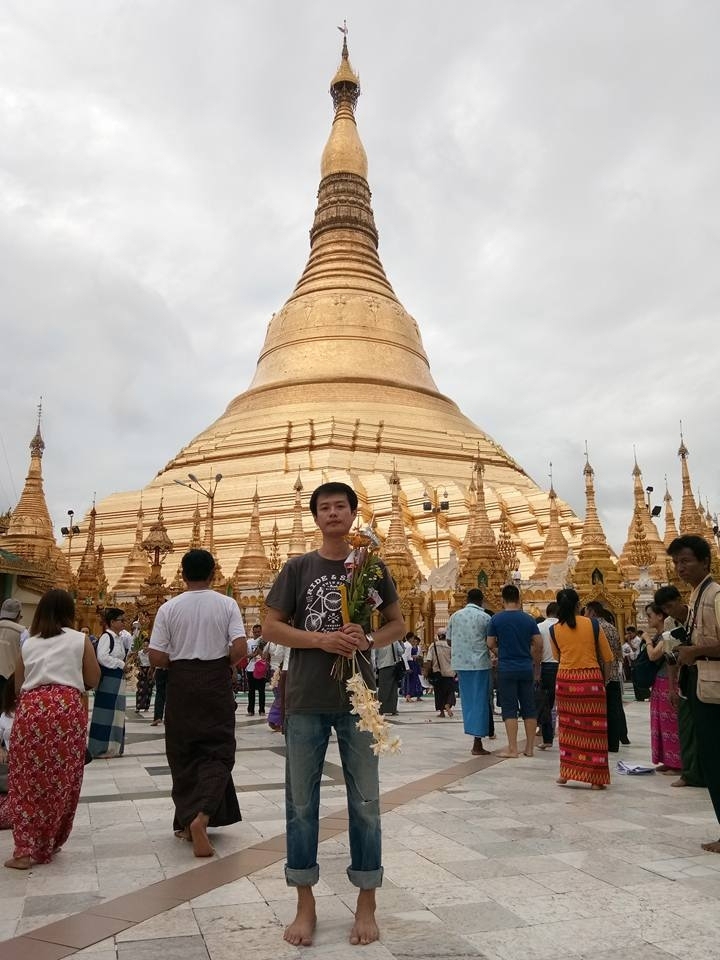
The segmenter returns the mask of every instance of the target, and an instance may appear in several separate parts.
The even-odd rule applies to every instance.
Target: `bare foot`
[[[519,756],[518,752],[513,752],[505,750],[494,754],[499,758],[518,758]]]
[[[702,849],[708,852],[720,853],[720,841],[715,842],[711,842],[701,844]]]
[[[31,866],[31,858],[28,856],[25,856],[16,858],[14,857],[7,860],[4,864],[5,867],[20,870],[28,870]]]
[[[673,787],[687,787],[688,785],[684,778],[681,776],[680,778],[672,782],[671,785]]]
[[[375,917],[376,904],[374,890],[360,890],[358,896],[355,915],[355,921],[349,935],[350,943],[354,945],[366,945],[379,940],[379,931]]]
[[[567,780],[566,778],[559,777],[556,779],[556,783],[560,785],[566,785],[568,781]]]
[[[189,827],[182,828],[184,829],[174,831],[174,836],[179,839],[187,841],[192,842],[192,838]]]
[[[310,887],[298,887],[298,901],[295,919],[285,929],[283,937],[286,942],[296,946],[311,946],[313,934],[317,923],[314,897]]]
[[[526,757],[531,758],[535,757],[534,756],[534,754],[532,751],[530,752],[525,751],[523,755]]]
[[[214,849],[210,843],[207,833],[207,826],[209,821],[209,817],[202,813],[198,813],[188,828],[193,848],[193,852],[196,857],[211,857],[215,853]]]
[[[591,786],[591,790],[598,791],[605,790],[607,785],[603,784],[592,784]]]

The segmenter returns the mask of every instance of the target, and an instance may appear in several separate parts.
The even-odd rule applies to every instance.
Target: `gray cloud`
[[[713,2],[548,2],[418,5],[349,2],[350,54],[364,86],[357,119],[367,151],[383,262],[397,293],[420,326],[436,381],[478,425],[489,432],[544,486],[552,459],[556,490],[583,515],[582,454],[587,439],[605,530],[617,550],[623,545],[631,512],[633,443],[646,481],[661,495],[666,472],[679,514],[678,420],[684,421],[693,478],[715,508],[720,504],[714,413],[718,409],[717,328],[720,187],[717,113],[719,8]],[[58,526],[67,508],[86,510],[91,494],[138,488],[249,384],[270,314],[281,307],[305,264],[322,148],[332,119],[328,85],[339,58],[336,3],[104,3],[76,0],[71,7],[35,0],[3,8],[4,55],[0,70],[0,314],[3,329],[2,438],[10,463],[0,468],[0,507],[11,506],[24,477],[37,397],[45,395],[46,492]]]

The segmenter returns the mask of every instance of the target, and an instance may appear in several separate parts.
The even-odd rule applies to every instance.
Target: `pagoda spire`
[[[199,504],[199,499],[196,499],[196,506],[192,516],[192,527],[190,540],[187,547],[187,551],[202,548],[201,527],[202,519]],[[185,588],[185,584],[182,572],[182,557],[178,563],[174,577],[169,586],[170,593],[174,596],[184,592]]]
[[[585,518],[582,530],[580,550],[593,548],[597,546],[604,547],[609,556],[609,549],[604,531],[600,521],[596,506],[594,482],[594,471],[589,461],[588,453],[586,448],[585,456],[586,462],[583,471],[585,483],[586,505]]]
[[[651,576],[658,581],[664,580],[666,555],[665,548],[651,516],[646,502],[641,469],[638,464],[636,453],[634,451],[633,484],[633,513],[629,526],[626,541],[620,556],[620,562],[629,580],[637,580],[640,570],[633,558],[637,552],[637,524],[640,523],[644,534],[643,539],[642,557],[647,561],[647,551],[650,551],[651,557],[650,561],[641,565],[651,569]]]
[[[622,586],[620,574],[612,552],[607,542],[598,514],[595,499],[594,472],[590,463],[586,445],[584,474],[586,494],[586,510],[577,562],[573,571],[573,582],[582,600],[602,598],[618,618],[620,627],[625,622],[633,622],[635,614],[633,605],[634,591]]]
[[[295,494],[292,522],[292,527],[289,540],[288,553],[288,558],[290,558],[303,555],[306,551],[306,538],[303,527],[303,519],[302,496],[303,486],[300,475],[300,471],[298,471],[298,475],[293,487]]]
[[[705,532],[693,495],[689,472],[688,461],[689,452],[684,442],[681,423],[680,436],[681,442],[678,452],[681,462],[682,488],[682,499],[679,523],[679,528],[681,535],[693,534],[704,537]]]
[[[252,500],[252,509],[249,533],[243,551],[232,578],[235,588],[261,588],[269,584],[272,575],[272,571],[265,550],[260,528],[259,495],[257,485]]]
[[[3,547],[21,557],[41,564],[49,559],[56,544],[53,532],[52,524],[44,494],[42,470],[42,459],[45,445],[41,432],[42,401],[38,408],[38,418],[36,430],[30,442],[30,463],[24,486],[18,502],[11,514],[3,543]]]
[[[679,536],[672,505],[672,497],[668,489],[667,476],[665,478],[666,491],[663,499],[665,506],[665,527],[663,544],[665,548],[669,547],[670,543]]]
[[[57,545],[44,493],[42,469],[42,460],[45,444],[41,431],[42,397],[38,405],[38,416],[36,430],[30,442],[30,463],[24,486],[17,504],[8,517],[6,530],[1,541],[2,549],[33,564],[37,570],[36,586],[42,590],[52,587],[71,589],[73,585],[73,576],[68,557]]]
[[[328,140],[322,153],[318,202],[310,234],[311,247],[307,264],[290,298],[270,322],[249,393],[276,388],[300,387],[307,396],[307,389],[357,380],[359,371],[372,371],[373,384],[422,390],[440,399],[416,323],[400,304],[388,280],[378,254],[378,234],[371,205],[367,156],[358,132],[355,111],[360,92],[360,81],[350,62],[345,36],[339,67],[329,86],[335,112]],[[230,414],[241,398],[236,398],[227,409]]]
[[[567,568],[568,554],[568,543],[562,531],[559,519],[559,511],[557,503],[557,497],[552,480],[552,463],[550,463],[550,489],[548,494],[549,506],[549,525],[543,549],[531,578],[532,580],[547,581],[552,565],[558,569]]]
[[[104,602],[106,598],[108,586],[108,581],[105,570],[104,563],[104,546],[101,539],[97,549],[97,573],[98,599],[100,603]]]
[[[190,540],[188,546],[188,550],[200,549],[202,545],[201,532],[201,514],[199,504],[199,499],[196,499],[196,506],[192,518],[192,531]]]
[[[395,462],[394,461],[389,480],[391,495],[391,512],[389,529],[379,554],[387,564],[395,580],[402,603],[407,603],[407,599],[416,587],[420,578],[420,571],[410,549],[407,537],[402,503],[400,499],[401,485]]]
[[[151,565],[147,552],[143,549],[144,531],[144,514],[141,494],[138,508],[134,542],[126,561],[121,574],[113,589],[114,593],[121,595],[134,596],[139,593],[151,571]]]
[[[79,626],[87,626],[93,633],[97,628],[98,622],[96,608],[100,601],[100,589],[97,553],[95,545],[97,514],[95,503],[95,496],[93,496],[93,503],[89,516],[89,522],[84,551],[78,569],[76,578],[77,586],[77,598],[76,611]]]

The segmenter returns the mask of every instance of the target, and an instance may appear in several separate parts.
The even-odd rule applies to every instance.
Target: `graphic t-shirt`
[[[533,660],[531,650],[533,635],[539,635],[538,625],[530,615],[520,610],[505,610],[493,615],[488,628],[488,636],[497,638],[498,672],[521,671],[533,671]]]
[[[313,632],[331,632],[341,629],[343,625],[341,595],[337,585],[346,581],[347,577],[344,561],[324,559],[316,550],[303,556],[289,559],[275,581],[265,602],[268,606],[287,615],[291,624],[298,629]],[[292,648],[288,667],[285,706],[287,713],[339,713],[349,711],[350,705],[345,686],[350,668],[342,681],[331,675],[337,655],[318,649]],[[383,564],[383,576],[374,586],[382,601],[379,610],[397,600],[397,593],[391,576]],[[371,689],[375,689],[375,678],[368,652],[358,652],[357,662],[367,684]],[[363,623],[364,630],[369,630],[371,624]]]

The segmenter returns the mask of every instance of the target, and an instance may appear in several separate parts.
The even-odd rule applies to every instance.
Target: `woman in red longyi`
[[[38,604],[28,638],[22,646],[22,658],[14,676],[19,698],[13,729],[9,766],[8,804],[14,842],[14,853],[4,866],[15,869],[27,869],[34,863],[47,863],[66,841],[71,831],[81,789],[85,755],[87,720],[82,698],[86,688],[95,687],[100,680],[100,669],[89,638],[70,627],[76,617],[73,597],[64,590],[54,589],[45,593]]]

